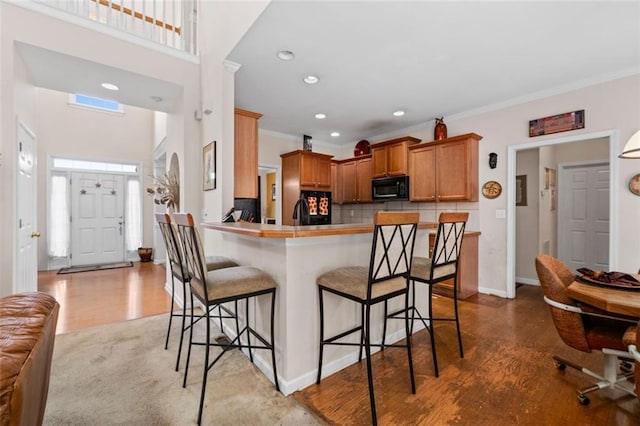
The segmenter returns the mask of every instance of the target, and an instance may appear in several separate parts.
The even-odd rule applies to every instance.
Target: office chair
[[[635,361],[635,390],[638,397],[640,400],[640,331],[640,323],[639,321],[638,326],[634,332],[627,332],[624,338],[625,344],[628,344],[628,350],[632,357]]]
[[[588,405],[590,401],[586,393],[606,388],[615,388],[630,394],[635,395],[632,389],[621,384],[634,376],[632,372],[624,371],[618,375],[618,361],[623,360],[629,360],[631,356],[625,343],[625,333],[633,333],[635,329],[631,324],[630,320],[609,315],[605,312],[586,306],[582,307],[569,297],[566,289],[575,279],[575,275],[559,260],[549,255],[541,254],[536,257],[535,262],[536,271],[544,294],[544,300],[548,304],[554,324],[559,335],[563,342],[574,349],[588,353],[597,350],[604,354],[604,374],[599,374],[573,362],[554,355],[557,368],[563,370],[568,366],[598,380],[591,386],[577,391],[578,401],[583,405]]]
[[[378,211],[374,219],[374,228],[372,248],[369,267],[363,266],[355,266],[338,268],[325,273],[317,278],[320,314],[320,334],[319,365],[316,383],[320,384],[322,373],[323,350],[325,345],[359,346],[359,361],[364,347],[367,364],[367,373],[372,421],[373,426],[377,424],[377,418],[373,382],[373,373],[371,363],[371,346],[381,346],[371,343],[371,309],[373,305],[400,296],[404,296],[404,305],[407,310],[409,298],[409,275],[419,214],[415,212],[394,212]],[[348,330],[326,338],[324,327],[324,296],[325,292],[350,300],[358,304],[360,309],[360,324]],[[405,319],[406,344],[386,345],[393,347],[406,347],[412,394],[416,393],[411,350],[411,343],[408,319]],[[346,342],[342,339],[354,333],[359,333],[358,342]]]

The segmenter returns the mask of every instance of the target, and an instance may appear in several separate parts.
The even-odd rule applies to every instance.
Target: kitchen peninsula
[[[318,359],[319,313],[316,277],[334,268],[352,265],[368,265],[371,249],[373,224],[361,224],[306,226],[285,226],[238,222],[240,223],[203,223],[204,232],[222,232],[223,243],[213,253],[233,258],[238,264],[258,267],[271,275],[278,284],[275,325],[277,364],[281,391],[286,395],[314,383]],[[359,322],[359,310],[356,304],[343,299],[336,298],[326,303],[327,333],[343,331]],[[325,350],[325,361],[323,372],[329,375],[357,361],[357,347],[330,347]],[[414,255],[425,256],[428,252],[428,233],[438,226],[434,223],[420,223]],[[251,320],[257,322],[257,328],[265,333],[264,325],[268,324],[268,304],[259,299],[251,307]],[[373,330],[372,341],[380,341],[382,326],[382,306],[374,306],[372,322],[380,326]],[[389,341],[399,340],[404,337],[403,321],[389,321]],[[258,352],[254,356],[257,365],[272,380],[271,361]],[[427,296],[425,286],[418,286],[418,307],[425,313]],[[474,236],[477,242],[478,231],[465,234]],[[353,304],[353,310],[345,309],[347,304]],[[393,308],[401,306],[401,299],[397,301]],[[229,333],[235,328],[229,326]]]

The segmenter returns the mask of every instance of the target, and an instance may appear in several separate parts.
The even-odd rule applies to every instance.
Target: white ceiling
[[[453,115],[552,93],[640,72],[640,2],[603,1],[599,2],[456,2],[404,1],[369,2],[357,1],[285,1],[273,0],[227,59],[242,64],[236,75],[236,106],[261,113],[260,128],[295,135],[311,135],[316,140],[346,144],[421,123],[433,123],[434,117]],[[281,49],[294,51],[296,58],[286,63],[275,56]],[[321,80],[314,86],[307,85],[301,80],[311,73]],[[406,110],[405,116],[396,119],[391,113],[398,109]],[[313,117],[320,111],[328,116],[323,121]],[[331,131],[340,131],[340,138],[329,137]]]
[[[470,2],[398,1],[287,1],[273,0],[227,58],[242,65],[236,74],[236,106],[261,113],[260,128],[299,136],[310,135],[316,140],[344,145],[421,123],[433,123],[434,117],[449,117],[599,82],[640,72],[640,1]],[[21,43],[18,48],[36,85],[70,93],[80,93],[117,100],[122,103],[160,111],[169,111],[181,89],[177,85]],[[275,54],[282,49],[292,50],[296,56],[293,61],[283,62]],[[117,83],[122,90],[110,93],[98,86],[105,81]],[[308,74],[318,75],[320,82],[313,86],[305,85],[301,79]],[[398,109],[406,110],[406,116],[396,118],[391,113]],[[318,111],[326,114],[324,121],[313,118]],[[340,138],[329,137],[331,131],[340,131]]]

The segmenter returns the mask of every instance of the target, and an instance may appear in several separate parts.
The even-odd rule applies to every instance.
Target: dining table
[[[568,296],[575,300],[598,308],[611,313],[635,317],[640,319],[640,288],[628,289],[622,289],[584,282],[576,280],[568,286],[567,291]],[[640,275],[632,274],[638,279],[640,279]]]

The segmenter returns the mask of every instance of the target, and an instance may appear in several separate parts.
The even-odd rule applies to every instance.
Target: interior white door
[[[71,228],[71,264],[75,266],[116,262],[124,260],[124,175],[73,172],[71,182],[72,223]]]
[[[558,208],[559,231],[558,236],[558,251],[559,259],[565,263],[570,269],[575,270],[582,267],[598,270],[608,271],[609,265],[609,163],[591,164],[592,165],[565,166],[560,169],[559,181]]]
[[[18,165],[17,188],[17,217],[18,221],[16,271],[15,292],[37,291],[37,238],[39,234],[37,230],[36,169],[36,155],[35,134],[22,122],[18,120]]]

